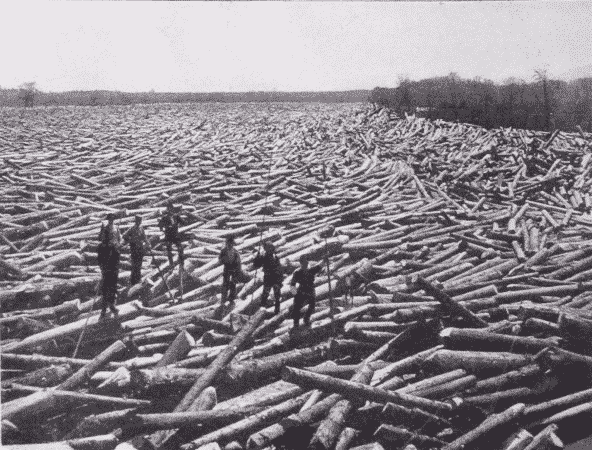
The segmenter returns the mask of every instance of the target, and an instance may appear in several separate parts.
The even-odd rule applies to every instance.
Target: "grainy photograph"
[[[0,3],[0,409],[2,449],[21,450],[572,450],[592,447],[592,220],[592,3],[575,1],[505,2],[7,2]]]

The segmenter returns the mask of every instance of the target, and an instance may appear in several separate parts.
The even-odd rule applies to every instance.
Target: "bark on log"
[[[478,426],[474,429],[456,439],[452,442],[442,447],[442,450],[461,450],[466,446],[473,442],[477,439],[490,432],[499,426],[512,421],[518,418],[524,410],[525,404],[521,403],[517,403],[504,411],[490,416]]]
[[[492,333],[484,330],[451,328],[446,328],[440,333],[440,337],[447,348],[457,350],[494,351],[518,353],[535,353],[547,347],[558,346],[561,342],[556,338],[539,339],[530,337],[514,336]]]
[[[421,277],[417,277],[411,281],[439,301],[449,310],[451,314],[461,316],[470,326],[479,327],[487,327],[489,324],[476,316],[470,311],[456,302],[449,296],[439,289]]]
[[[526,446],[524,450],[538,450],[559,448],[560,449],[564,447],[562,441],[556,436],[555,431],[557,431],[558,427],[556,424],[550,424],[536,435],[535,435],[531,442]]]
[[[457,369],[463,369],[470,373],[480,373],[490,371],[505,371],[511,369],[517,369],[532,362],[532,358],[528,356],[519,354],[500,352],[481,352],[467,351],[445,350],[438,350],[426,359],[425,364],[443,371],[451,371]]]
[[[349,414],[354,409],[354,404],[349,400],[341,400],[332,407],[327,416],[321,423],[317,429],[310,442],[309,447],[315,449],[323,449],[328,450],[332,448],[345,426],[346,421]],[[352,382],[366,384],[370,382],[373,372],[368,365],[364,365],[351,379]]]
[[[301,396],[291,399],[253,415],[240,421],[207,434],[181,446],[181,450],[189,450],[196,449],[205,444],[216,441],[225,440],[227,441],[241,433],[245,433],[249,431],[266,425],[282,418],[301,407],[303,405],[310,394],[303,394]]]
[[[531,433],[524,429],[520,429],[506,440],[503,445],[502,450],[524,450],[528,444],[532,441],[533,437]]]
[[[391,402],[407,406],[418,407],[427,411],[442,412],[448,412],[452,410],[452,406],[446,403],[424,399],[407,394],[394,393],[383,389],[370,387],[359,383],[355,383],[326,376],[294,368],[286,367],[282,373],[282,378],[286,381],[295,383],[307,388],[319,389],[340,394],[355,401],[360,399],[382,403]]]
[[[2,388],[9,388],[12,383],[40,387],[51,387],[56,385],[67,378],[72,375],[73,371],[70,365],[65,364],[63,365],[52,365],[48,367],[44,367],[31,372],[21,377],[14,378],[7,380],[2,380],[1,384]]]
[[[182,412],[190,410],[204,389],[209,386],[222,371],[235,355],[241,350],[241,346],[249,339],[254,331],[261,323],[265,316],[265,310],[259,310],[237,334],[233,340],[216,358],[208,367],[204,373],[195,383],[182,399],[173,412]],[[154,435],[151,440],[157,448],[167,440],[175,432],[161,432]]]
[[[195,341],[191,335],[187,331],[183,330],[178,335],[161,358],[156,365],[157,368],[166,366],[184,358],[190,350],[195,345]]]
[[[391,446],[404,443],[415,443],[421,446],[441,446],[446,444],[446,442],[429,436],[411,432],[406,429],[386,424],[381,424],[374,434],[374,438],[383,443],[384,445]]]
[[[281,420],[277,423],[269,426],[253,434],[248,438],[246,446],[248,450],[262,449],[268,446],[277,439],[284,435],[290,429],[312,423],[318,420],[324,416],[342,397],[338,394],[332,394],[307,409],[291,415]]]

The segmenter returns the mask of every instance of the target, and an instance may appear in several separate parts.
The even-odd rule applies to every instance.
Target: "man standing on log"
[[[241,259],[239,253],[234,247],[234,237],[228,236],[226,239],[226,244],[219,254],[219,261],[224,267],[223,272],[222,295],[222,303],[223,305],[226,301],[233,302],[236,295],[236,284],[241,273]]]
[[[179,256],[179,264],[183,267],[184,260],[183,249],[181,238],[179,231],[179,225],[183,222],[179,214],[175,212],[173,203],[169,203],[165,212],[158,225],[161,230],[164,230],[164,241],[166,245],[169,263],[172,269],[174,264],[173,259],[172,247],[174,243],[177,248]]]
[[[118,279],[120,257],[121,237],[118,227],[114,223],[115,215],[110,212],[107,216],[108,224],[102,227],[99,235],[98,260],[102,275],[102,296],[103,300],[102,307],[101,318],[105,317],[107,305],[116,318],[119,313],[115,305],[116,300]]]
[[[267,299],[272,288],[274,292],[275,302],[275,314],[279,314],[280,306],[281,287],[283,279],[282,267],[279,259],[275,252],[275,248],[272,242],[266,241],[263,245],[265,251],[265,255],[257,254],[253,262],[253,267],[258,268],[263,267],[264,278],[263,282],[264,286],[261,298],[261,307],[267,307]]]
[[[141,281],[141,271],[143,259],[146,250],[151,248],[150,244],[146,237],[145,232],[141,224],[142,222],[142,217],[136,214],[135,219],[135,223],[123,236],[123,240],[128,243],[130,247],[131,265],[131,270],[130,285],[133,286]]]
[[[293,316],[294,328],[298,328],[299,324],[301,310],[305,303],[309,304],[304,318],[305,325],[309,326],[311,316],[315,308],[316,297],[314,283],[315,277],[322,269],[322,263],[309,269],[307,255],[301,255],[300,260],[301,268],[295,271],[292,277],[291,284],[291,291],[294,295]],[[296,290],[296,284],[299,284]]]

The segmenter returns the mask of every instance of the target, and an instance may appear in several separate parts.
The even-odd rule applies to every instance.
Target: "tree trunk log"
[[[498,414],[491,415],[477,427],[456,439],[452,442],[442,447],[442,450],[461,450],[472,442],[490,432],[497,427],[514,420],[520,416],[524,410],[525,406],[523,403],[518,403]]]
[[[325,375],[317,374],[299,369],[287,367],[282,373],[282,378],[286,381],[301,385],[306,388],[319,389],[329,392],[338,393],[357,402],[360,399],[382,403],[391,402],[416,407],[430,411],[439,412],[448,412],[452,410],[452,406],[446,403],[428,400],[407,394],[394,393],[383,389],[370,387],[362,384],[333,378]]]
[[[349,414],[354,409],[354,404],[349,400],[341,400],[332,407],[324,421],[322,421],[312,438],[308,448],[330,450],[333,446],[345,426],[346,421]],[[363,365],[351,379],[352,382],[366,384],[370,382],[373,372],[367,365]]]

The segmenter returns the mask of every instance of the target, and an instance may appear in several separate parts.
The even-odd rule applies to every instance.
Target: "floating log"
[[[555,338],[539,339],[530,337],[514,336],[492,333],[480,330],[451,328],[446,328],[440,333],[440,337],[448,349],[473,350],[501,351],[517,353],[535,353],[547,347],[554,346],[559,346],[561,342]]]
[[[121,448],[172,448],[209,434],[212,449],[283,445],[292,450],[307,445],[289,435],[300,425],[335,446],[364,445],[383,448],[372,434],[379,427],[382,439],[404,436],[434,439],[433,447],[441,447],[476,428],[483,413],[495,413],[519,400],[535,411],[500,428],[499,441],[525,424],[558,419],[561,427],[587,408],[592,359],[586,336],[590,312],[592,237],[589,134],[486,128],[407,115],[402,117],[373,104],[260,104],[213,104],[204,109],[197,104],[140,105],[132,109],[92,108],[41,109],[16,121],[10,108],[0,113],[0,146],[4,159],[0,206],[0,319],[3,401],[15,423],[2,416],[5,443],[29,445],[51,439],[53,448],[81,437],[80,446],[114,448],[121,427]],[[98,233],[109,211],[124,232],[140,214],[153,255],[145,260],[139,285],[127,287],[131,265],[128,246],[122,247],[118,291],[120,320],[99,321]],[[261,270],[240,288],[235,303],[218,309],[223,270],[217,258],[227,236],[234,236],[246,272],[263,240],[271,239],[284,265],[280,314],[268,308],[252,333],[241,335],[255,315],[263,287]],[[234,432],[229,421],[186,427],[190,419],[163,415],[270,409],[305,394],[302,387],[278,379],[286,365],[347,384],[334,391],[315,382],[302,406],[266,414],[272,422],[242,422]],[[322,274],[316,278],[317,309],[310,328],[292,332],[290,281],[300,254],[316,262],[328,257],[331,284]],[[185,264],[169,266],[158,222],[170,203],[181,216]],[[117,339],[126,343],[128,355],[117,354],[96,369],[91,362]],[[375,372],[368,384],[346,383],[366,363]],[[521,450],[530,440],[524,435],[502,445]],[[340,309],[331,322],[327,301],[332,295]],[[39,386],[55,387],[68,380],[72,390],[40,390]],[[184,396],[182,411],[172,412],[177,401],[171,392]],[[21,425],[35,419],[40,432]],[[17,136],[19,152],[4,136]],[[536,446],[559,445],[546,437]],[[145,423],[133,422],[132,416],[144,416]],[[225,400],[217,405],[216,388]],[[358,423],[341,423],[345,415]],[[180,301],[173,306],[170,293]]]
[[[330,410],[326,418],[321,423],[317,429],[310,442],[309,447],[321,449],[331,449],[336,442],[345,426],[347,417],[354,407],[354,404],[349,400],[339,400]],[[373,372],[369,366],[365,365],[349,380],[355,383],[361,383],[366,384],[370,382]]]
[[[198,448],[202,445],[220,440],[228,440],[240,433],[244,433],[271,422],[278,420],[287,415],[291,412],[301,407],[305,402],[309,394],[303,394],[301,396],[291,399],[253,415],[240,421],[194,440],[190,443],[181,446],[182,450],[189,450]]]
[[[525,404],[521,403],[517,403],[500,413],[492,415],[482,422],[479,426],[442,447],[443,450],[450,450],[461,449],[495,429],[497,427],[514,420],[521,415],[525,408]]]
[[[286,381],[295,383],[306,387],[325,390],[343,395],[355,401],[359,399],[374,401],[382,403],[391,402],[408,406],[417,407],[425,410],[437,412],[452,411],[452,406],[446,403],[424,399],[411,395],[391,392],[383,389],[366,386],[360,383],[355,383],[348,381],[336,379],[325,375],[317,374],[299,369],[287,367],[282,373],[282,378]]]
[[[457,369],[463,369],[470,373],[479,373],[495,370],[503,371],[511,369],[517,369],[533,362],[532,358],[526,355],[503,352],[483,352],[467,351],[445,350],[438,350],[426,359],[425,364],[436,368],[442,371],[451,371]]]

